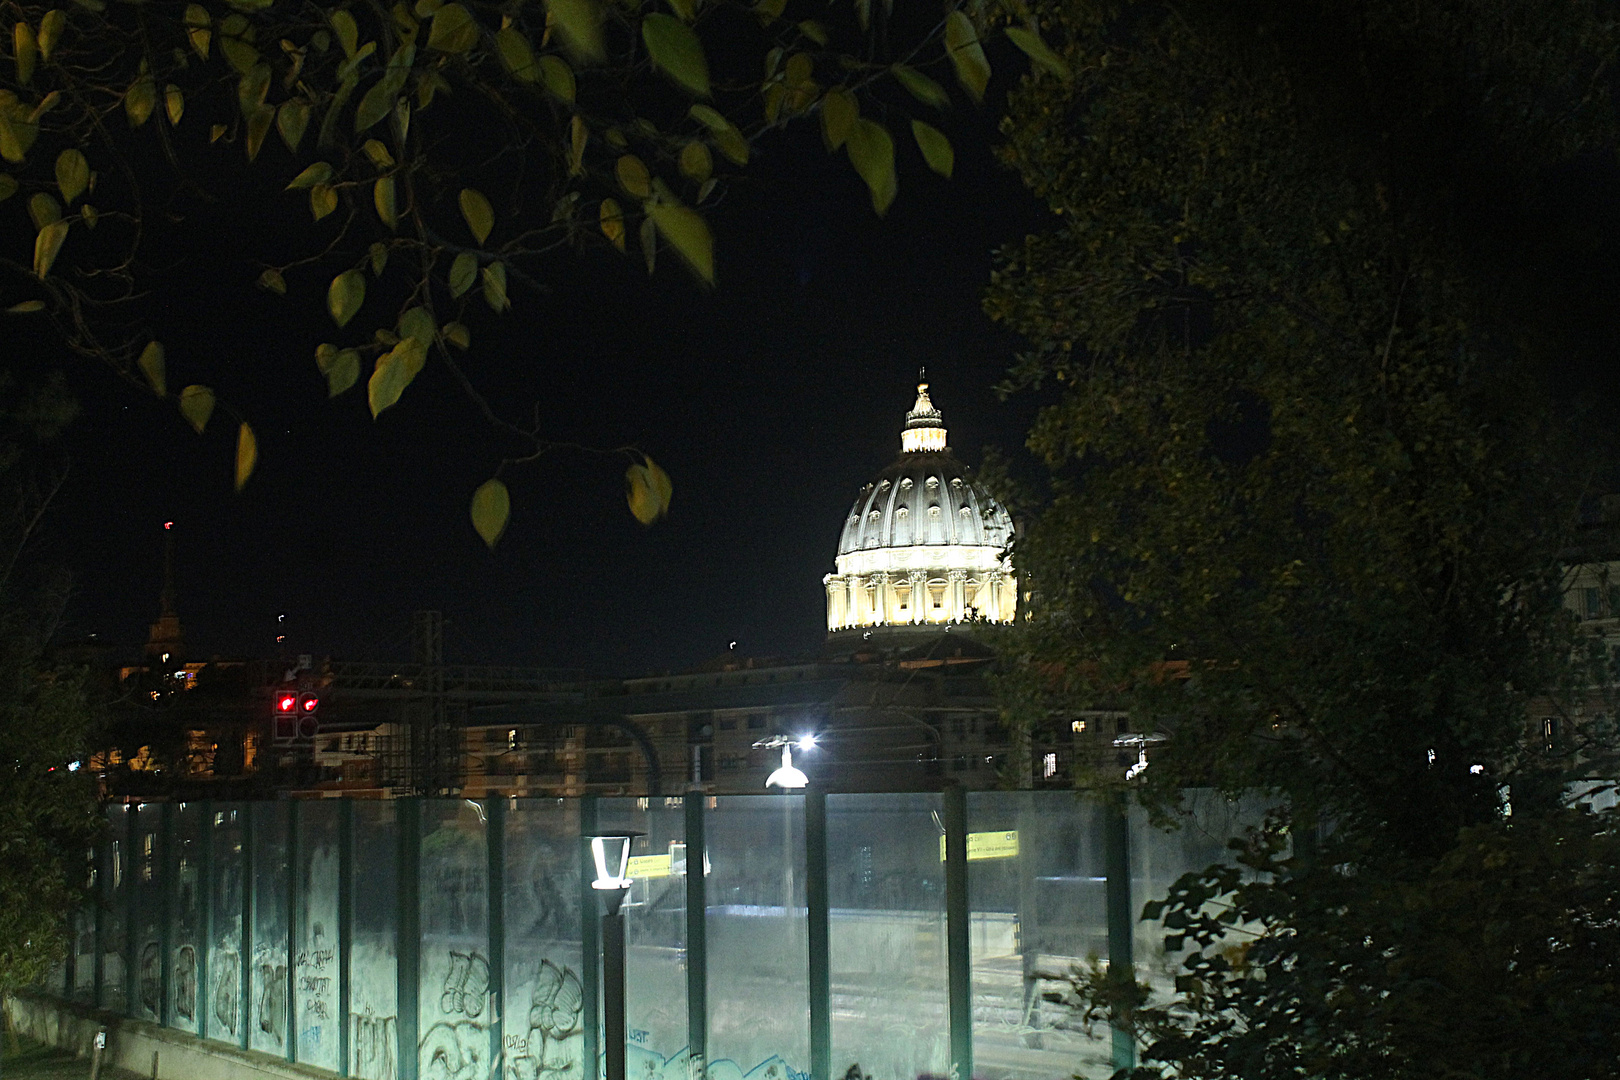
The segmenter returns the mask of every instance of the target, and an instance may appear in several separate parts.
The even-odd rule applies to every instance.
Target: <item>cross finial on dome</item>
[[[941,414],[933,405],[929,396],[925,368],[920,368],[916,402],[906,418],[905,426],[902,432],[902,452],[907,453],[923,451],[946,451],[946,433]]]

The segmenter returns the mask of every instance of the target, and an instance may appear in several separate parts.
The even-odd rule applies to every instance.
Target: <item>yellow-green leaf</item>
[[[638,199],[645,199],[651,194],[651,179],[647,168],[640,158],[633,155],[623,155],[616,161],[615,173],[621,187],[629,194]]]
[[[464,350],[470,347],[470,333],[467,327],[459,322],[452,322],[445,325],[443,332],[444,339]]]
[[[268,268],[261,273],[258,282],[259,286],[278,295],[286,295],[286,285],[283,275],[277,270],[273,268]]]
[[[1009,26],[1006,31],[1008,38],[1038,66],[1063,79],[1067,79],[1072,75],[1068,64],[1046,44],[1037,31],[1025,27]]]
[[[749,145],[739,130],[726,118],[712,107],[695,103],[689,110],[690,115],[709,129],[721,154],[739,166],[747,164],[749,156]]]
[[[87,203],[83,203],[80,208],[80,217],[87,229],[94,229],[99,217],[98,213],[95,207]]]
[[[687,207],[668,203],[648,203],[646,213],[663,236],[703,281],[712,285],[714,279],[713,254],[713,241],[708,227],[701,215]]]
[[[458,3],[446,3],[434,12],[427,44],[429,48],[453,54],[465,53],[477,44],[479,27],[466,8]]]
[[[369,262],[374,276],[381,276],[387,264],[389,252],[388,246],[380,242],[373,242],[368,249]]]
[[[146,345],[138,358],[137,364],[140,370],[157,396],[162,397],[166,396],[166,357],[163,345],[155,340]]]
[[[208,386],[194,384],[186,386],[181,392],[179,399],[179,409],[182,415],[200,436],[203,432],[215,406],[215,394]]]
[[[912,127],[915,140],[928,166],[937,173],[947,178],[951,177],[954,166],[954,151],[947,137],[937,129],[919,120],[912,120]]]
[[[560,32],[566,45],[580,58],[591,61],[600,60],[604,55],[600,25],[601,19],[598,0],[547,0],[546,5],[551,22]]]
[[[854,94],[842,88],[833,88],[825,94],[821,103],[821,119],[823,138],[829,152],[837,150],[843,146],[850,130],[859,116],[859,106]]]
[[[354,57],[359,46],[357,22],[347,10],[338,10],[331,15],[330,23],[346,56]]]
[[[355,112],[354,129],[357,133],[365,131],[388,116],[393,110],[397,93],[399,88],[390,74],[386,74],[381,80],[367,90]]]
[[[875,212],[882,216],[892,203],[897,191],[893,141],[883,126],[865,118],[857,119],[848,136],[847,149],[851,162],[869,189]]]
[[[310,203],[313,220],[318,221],[332,213],[337,209],[338,197],[336,190],[331,185],[324,183],[317,183],[310,188]]]
[[[891,70],[904,89],[921,103],[937,108],[947,108],[950,102],[949,95],[939,83],[911,67],[897,63]]]
[[[56,181],[65,203],[71,204],[88,186],[90,171],[87,160],[81,151],[71,148],[61,152],[56,160],[55,169]]]
[[[385,145],[377,139],[367,139],[361,148],[363,152],[374,167],[381,170],[395,166],[395,161]]]
[[[15,194],[19,186],[15,178],[9,174],[0,173],[0,201],[3,201]]]
[[[252,428],[244,421],[239,427],[235,459],[235,490],[241,492],[256,466],[257,460],[257,446],[256,439]]]
[[[670,6],[680,18],[689,23],[693,22],[696,17],[699,0],[668,0]]]
[[[649,526],[667,514],[672,496],[672,485],[664,471],[647,457],[644,464],[631,464],[626,471],[626,496],[631,513],[643,526]]]
[[[37,45],[41,59],[48,60],[59,42],[66,23],[66,13],[58,8],[44,13],[37,36]]]
[[[462,215],[470,231],[479,244],[483,244],[492,230],[494,221],[492,208],[487,198],[475,189],[465,188],[460,191],[458,200]]]
[[[401,338],[413,338],[426,348],[432,344],[437,335],[437,328],[430,312],[424,306],[416,306],[407,310],[400,316],[397,326]]]
[[[826,30],[820,23],[813,20],[805,20],[798,23],[798,29],[804,36],[819,46],[825,47],[828,43],[828,36]]]
[[[187,38],[194,52],[202,59],[206,61],[209,56],[211,37],[211,19],[206,9],[201,4],[191,3],[186,7],[183,17],[184,24],[187,28]]]
[[[327,381],[329,398],[338,396],[356,384],[360,370],[360,355],[355,349],[338,350],[335,346],[323,344],[317,347],[316,357],[318,368]]]
[[[770,23],[781,17],[786,8],[786,0],[759,0],[752,8],[762,26]]]
[[[211,126],[209,140],[210,144],[216,143],[221,137],[223,137],[228,129],[226,125],[217,123]]]
[[[424,366],[426,359],[426,347],[415,338],[404,338],[387,353],[378,358],[375,369],[368,383],[368,401],[370,410],[374,418],[395,404]]]
[[[522,82],[533,83],[539,75],[532,49],[526,37],[516,26],[509,25],[496,32],[495,39],[498,53],[504,66],[512,76]]]
[[[346,326],[364,302],[366,290],[365,278],[359,270],[350,270],[337,275],[332,281],[329,287],[327,302],[329,313],[339,327]]]
[[[571,155],[570,160],[570,175],[580,175],[584,172],[583,158],[588,136],[588,129],[582,117],[577,114],[571,118],[570,127]]]
[[[43,301],[35,299],[21,302],[6,309],[8,314],[23,314],[36,313],[44,310],[46,305]]]
[[[510,306],[507,292],[506,269],[503,263],[496,262],[484,267],[481,272],[483,287],[483,295],[488,305],[497,313],[502,312]]]
[[[650,277],[654,272],[656,262],[657,244],[657,230],[650,215],[643,217],[638,234],[641,248],[643,252],[647,271]]]
[[[331,165],[324,161],[317,161],[304,169],[288,184],[286,190],[313,188],[326,183],[331,179],[333,172]]]
[[[34,258],[34,271],[37,277],[43,279],[49,272],[66,238],[69,226],[67,221],[58,220],[50,223],[40,229],[36,236]]]
[[[544,85],[549,92],[566,101],[573,102],[576,98],[577,90],[576,79],[572,68],[559,57],[547,54],[540,59],[538,68]]]
[[[653,62],[682,87],[697,96],[707,97],[711,91],[707,64],[700,39],[692,28],[673,16],[655,12],[644,16],[642,24],[642,36]]]
[[[474,528],[489,548],[493,549],[503,533],[509,519],[510,503],[508,488],[498,479],[490,479],[478,487],[472,496],[470,514]]]
[[[964,11],[957,9],[950,12],[946,20],[945,45],[960,83],[976,101],[981,101],[990,76],[990,67],[970,18]]]
[[[683,146],[679,160],[679,167],[682,175],[700,184],[708,180],[712,174],[713,168],[712,156],[706,144],[696,139]]]
[[[296,153],[307,128],[311,114],[310,106],[307,102],[297,99],[291,99],[281,104],[277,111],[277,129],[289,151]]]
[[[606,238],[622,253],[625,249],[625,228],[623,211],[619,203],[610,197],[602,201],[599,212],[599,221],[601,230]]]
[[[171,83],[166,86],[164,96],[165,111],[171,126],[177,126],[183,117],[185,105],[184,94],[180,87]]]
[[[5,108],[0,107],[0,157],[11,163],[22,163],[37,131],[37,126],[13,121]]]
[[[469,252],[463,252],[456,257],[452,264],[448,278],[449,286],[452,296],[458,298],[470,289],[477,278],[478,262],[476,255]]]
[[[14,28],[14,52],[18,82],[25,85],[31,82],[38,55],[37,39],[31,27],[26,21],[18,21]]]
[[[254,161],[260,151],[274,121],[276,114],[275,108],[266,104],[257,107],[247,118],[246,128],[245,151],[250,162]]]
[[[29,212],[36,231],[44,228],[48,225],[61,219],[61,208],[55,199],[45,192],[38,192],[29,198]]]
[[[124,98],[124,108],[131,127],[137,128],[143,125],[150,117],[156,105],[156,90],[154,81],[149,74],[141,74],[126,92]]]
[[[374,205],[379,217],[391,230],[396,228],[398,219],[396,202],[395,183],[392,176],[384,176],[377,179],[374,185]]]

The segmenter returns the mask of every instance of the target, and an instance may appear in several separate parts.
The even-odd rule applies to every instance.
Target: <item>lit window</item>
[[[1044,755],[1043,760],[1043,778],[1050,779],[1056,776],[1058,769],[1058,755],[1054,752],[1049,752]]]
[[[510,729],[507,734],[507,745],[509,750],[516,750],[517,742],[517,729]]]
[[[1071,725],[1072,731],[1077,734],[1085,733],[1088,723],[1084,720],[1074,720]]]

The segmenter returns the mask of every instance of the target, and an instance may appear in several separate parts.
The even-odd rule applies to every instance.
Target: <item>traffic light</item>
[[[307,692],[299,695],[297,702],[297,734],[300,739],[313,739],[319,732],[319,694]]]
[[[299,696],[296,692],[283,690],[277,693],[274,699],[273,724],[273,741],[279,745],[288,745],[297,740],[300,717],[298,711]]]

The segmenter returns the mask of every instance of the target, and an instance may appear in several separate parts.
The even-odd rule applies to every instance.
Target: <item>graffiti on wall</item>
[[[240,959],[237,951],[216,949],[211,956],[212,971],[210,995],[214,1017],[222,1028],[233,1035],[237,1034],[240,997],[238,978]]]
[[[160,995],[160,947],[157,941],[148,941],[143,945],[139,962],[139,993],[142,1006],[145,1011],[153,1016],[158,1015]]]
[[[549,960],[541,960],[530,996],[526,1034],[507,1033],[504,1046],[508,1080],[565,1080],[579,1069],[583,1047],[582,1017],[583,993],[579,977],[568,967],[559,968]]]
[[[396,1016],[377,1017],[369,1011],[363,1014],[351,1014],[353,1022],[353,1076],[360,1080],[395,1080]]]
[[[488,960],[476,951],[466,953],[450,951],[450,967],[443,984],[439,1010],[446,1015],[463,1015],[476,1020],[484,1010],[489,981]]]
[[[257,967],[259,988],[256,1004],[256,1012],[259,1030],[278,1045],[284,1044],[287,1027],[287,970],[285,964],[260,963]]]
[[[194,1021],[196,1010],[196,985],[197,961],[195,948],[189,944],[181,946],[176,952],[173,971],[174,1009],[176,1015],[188,1021]]]
[[[419,1041],[419,1069],[422,1080],[489,1080],[490,1039],[488,1025],[484,1018],[488,1002],[489,968],[487,959],[474,949],[464,952],[451,949],[438,1003],[439,1013],[447,1019],[428,1027]]]
[[[335,953],[326,942],[323,923],[315,922],[311,929],[310,947],[296,954],[295,963],[301,1022],[329,1020],[328,1000],[332,992]]]

